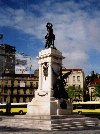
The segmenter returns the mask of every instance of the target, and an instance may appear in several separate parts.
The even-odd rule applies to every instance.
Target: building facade
[[[38,87],[38,77],[34,76],[34,74],[6,74],[1,77],[0,78],[0,103],[6,103],[8,102],[13,103],[18,102],[16,103],[23,102],[30,102],[34,96],[34,93],[35,91]]]
[[[85,81],[84,77],[84,73],[82,69],[68,69],[64,67],[62,69],[62,73],[63,75],[69,72],[71,72],[71,74],[65,79],[66,85],[66,89],[68,89],[69,94],[70,98],[69,96],[70,101],[83,101],[83,98],[84,94],[83,96],[84,92],[83,94],[84,90],[84,79]],[[72,92],[73,96],[71,94]]]
[[[100,84],[100,73],[96,73],[93,71],[92,70],[89,74],[89,75],[86,76],[85,79],[86,90],[89,97],[89,100],[87,101],[92,101],[99,100],[100,102],[100,97],[97,97],[96,93],[95,95],[95,88],[96,84]]]
[[[0,44],[0,76],[2,76],[2,74],[15,73],[15,51],[16,53],[15,47],[5,44]]]
[[[71,73],[65,81],[66,81],[66,86],[68,87],[69,86],[73,86],[78,87],[83,89],[84,87],[84,73],[82,69],[68,69],[64,67],[62,69],[62,74],[64,74],[71,71]]]
[[[35,89],[36,91],[38,87],[38,79],[39,81],[38,77],[39,73],[38,70],[39,69],[35,70],[34,74],[5,74],[0,77],[0,103],[5,103],[9,102],[11,103],[18,102],[16,103],[21,102],[30,102],[34,96]],[[65,79],[66,83],[67,88],[69,86],[74,86],[79,88],[82,89],[84,88],[84,73],[82,69],[70,69],[62,68],[62,74],[64,74],[70,71],[71,71],[71,73],[67,79]]]
[[[94,90],[95,90],[95,86],[96,84],[100,84],[100,76],[99,78],[95,78],[94,80],[89,83],[88,88],[90,97],[90,101],[100,101],[100,97],[96,96]]]

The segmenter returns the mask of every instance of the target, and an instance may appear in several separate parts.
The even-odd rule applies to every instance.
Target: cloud
[[[65,66],[79,67],[83,67],[85,68],[88,63],[89,57],[89,51],[90,51],[94,49],[99,52],[100,52],[100,43],[99,45],[100,39],[100,10],[97,8],[100,3],[99,1],[94,7],[93,3],[89,0],[77,3],[73,0],[69,1],[64,1],[60,2],[60,1],[49,0],[41,3],[35,4],[29,4],[27,10],[21,9],[13,9],[12,7],[8,7],[4,8],[0,7],[0,26],[8,26],[16,29],[23,32],[24,33],[31,35],[38,39],[40,39],[44,44],[44,37],[47,32],[45,26],[47,22],[52,22],[54,26],[54,34],[56,35],[55,46],[63,53],[66,58],[63,62]],[[37,65],[34,59],[33,60],[33,65]],[[96,64],[100,65],[99,63]]]
[[[78,50],[74,51],[75,52],[71,51],[73,52],[68,52],[64,53],[64,56],[67,58],[64,60],[64,64],[66,67],[75,68],[80,68],[78,67],[82,68],[85,67],[87,63],[88,55],[85,53]],[[72,61],[73,61],[73,62],[72,63]]]

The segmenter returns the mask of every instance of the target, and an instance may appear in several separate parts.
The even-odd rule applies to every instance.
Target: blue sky
[[[56,48],[61,51],[66,58],[63,62],[63,65],[67,68],[82,68],[87,74],[91,71],[93,70],[97,73],[100,73],[100,0],[0,0],[0,33],[4,34],[3,44],[4,43],[6,43],[16,47],[17,52],[23,52],[28,55],[32,55],[33,61],[32,59],[33,69],[36,69],[38,66],[38,62],[36,59],[40,50],[44,49],[45,43],[45,38],[44,38],[47,32],[46,29],[46,23],[50,21],[53,25],[54,33],[56,37],[55,44]]]

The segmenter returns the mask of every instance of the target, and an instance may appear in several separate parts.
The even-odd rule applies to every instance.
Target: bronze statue
[[[71,73],[71,71],[66,73],[62,75],[62,68],[60,68],[60,70],[58,74],[57,75],[53,69],[52,70],[54,75],[56,75],[57,79],[55,84],[53,88],[54,90],[54,95],[53,96],[58,99],[64,98],[62,99],[68,99],[68,94],[66,90],[65,89],[65,84],[66,86],[65,80]]]
[[[48,63],[46,62],[44,62],[43,67],[43,71],[45,78],[46,81],[46,77],[48,76]]]
[[[48,22],[46,26],[47,28],[48,33],[47,34],[45,37],[46,41],[45,48],[51,48],[49,47],[55,48],[54,45],[55,35],[53,33],[53,28],[52,30],[53,25],[52,24]]]

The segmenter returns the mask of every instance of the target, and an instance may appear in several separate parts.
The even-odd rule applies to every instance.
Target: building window
[[[18,81],[18,85],[16,86],[20,87],[20,81]]]
[[[73,76],[73,81],[75,81],[75,76]]]
[[[20,93],[20,89],[18,89],[17,92],[18,96]]]
[[[77,81],[80,81],[80,76],[77,76]]]
[[[7,88],[7,83],[9,82],[5,81],[3,84],[3,86],[6,86]]]
[[[7,93],[7,91],[9,90],[5,89],[4,88],[4,93],[8,94]]]
[[[36,82],[36,89],[38,86],[38,82]]]
[[[6,102],[6,97],[4,97],[4,102]]]
[[[81,88],[80,84],[79,86],[79,90]]]
[[[30,82],[30,87],[33,87],[33,82]]]

